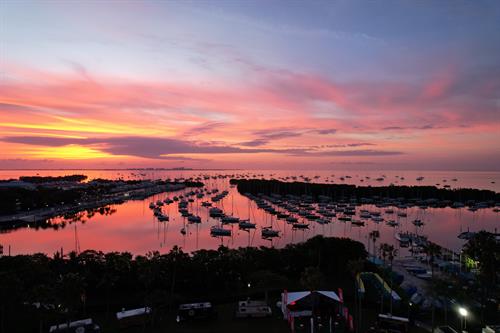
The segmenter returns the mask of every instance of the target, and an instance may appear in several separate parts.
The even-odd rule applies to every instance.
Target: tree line
[[[359,200],[362,198],[383,198],[412,200],[416,199],[420,200],[435,199],[443,201],[448,201],[447,205],[451,205],[454,202],[483,201],[500,202],[500,194],[489,190],[471,189],[467,188],[453,189],[449,189],[439,188],[435,186],[408,186],[404,185],[376,186],[361,186],[346,184],[322,184],[302,182],[286,182],[275,180],[251,179],[231,179],[231,184],[237,184],[239,193],[249,193],[256,194],[260,193],[269,194],[274,193],[284,195],[289,194],[299,196],[304,195],[308,195],[316,198],[321,195],[330,197],[334,200],[345,200],[353,198]]]
[[[0,259],[0,299],[3,332],[12,332],[15,325],[26,325],[26,331],[32,330],[37,322],[42,328],[52,323],[81,318],[85,314],[99,313],[110,318],[120,309],[147,306],[153,307],[156,316],[173,311],[178,303],[200,301],[225,302],[234,301],[256,293],[264,294],[289,290],[322,288],[334,290],[343,285],[346,289],[344,295],[350,295],[352,284],[349,275],[348,262],[367,258],[364,244],[348,239],[317,236],[304,243],[288,245],[284,248],[252,247],[233,249],[222,247],[216,250],[199,250],[190,254],[177,247],[164,254],[156,252],[135,256],[129,253],[107,253],[91,250],[62,256],[57,252],[52,258],[44,254],[5,256]],[[23,332],[22,327],[16,327],[15,331]],[[19,320],[31,316],[31,320]]]

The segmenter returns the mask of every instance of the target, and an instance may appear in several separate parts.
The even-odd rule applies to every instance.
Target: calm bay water
[[[471,212],[466,209],[436,208],[421,209],[416,207],[407,209],[408,218],[399,218],[400,227],[394,228],[383,223],[377,224],[369,221],[362,227],[352,226],[350,222],[335,221],[324,226],[311,221],[309,230],[292,230],[291,226],[257,208],[255,203],[238,194],[237,189],[229,187],[229,178],[204,181],[208,189],[228,190],[229,194],[216,205],[229,214],[257,223],[258,228],[249,232],[239,230],[237,225],[232,226],[232,236],[221,239],[210,237],[210,227],[217,224],[217,220],[208,217],[208,209],[201,206],[201,202],[210,198],[197,199],[189,205],[189,210],[202,218],[202,224],[189,224],[180,216],[176,202],[163,208],[170,217],[170,222],[157,222],[148,206],[150,202],[182,194],[191,190],[159,194],[145,200],[127,202],[123,204],[110,206],[111,211],[106,215],[81,213],[81,221],[71,222],[58,217],[51,222],[58,225],[57,229],[49,228],[45,229],[23,228],[0,234],[0,242],[6,250],[10,244],[12,254],[43,252],[51,254],[63,248],[66,253],[78,247],[81,251],[88,249],[107,251],[127,251],[137,254],[144,254],[150,251],[168,252],[175,244],[187,251],[202,249],[215,249],[221,244],[231,247],[250,246],[269,246],[282,247],[287,244],[300,242],[316,235],[347,237],[360,241],[368,246],[367,234],[373,230],[379,230],[381,235],[377,243],[386,242],[396,244],[394,234],[398,231],[417,231],[411,221],[421,219],[425,224],[417,232],[428,236],[430,240],[453,250],[458,250],[464,242],[456,237],[461,231],[500,230],[500,215],[489,208]],[[377,186],[392,184],[448,185],[452,188],[479,188],[500,192],[500,172],[414,171],[287,171],[266,170],[258,171],[211,171],[181,170],[165,171],[109,170],[0,170],[0,179],[18,178],[23,175],[55,176],[79,173],[88,175],[90,179],[97,178],[118,179],[196,177],[202,175],[229,175],[246,174],[255,175],[259,178],[272,178],[299,176],[310,177],[314,182],[343,183]],[[261,239],[260,227],[270,225],[281,231],[281,237],[270,240]],[[373,206],[362,206],[357,209],[381,210]],[[384,174],[385,181],[375,181]],[[184,226],[187,232],[184,236],[180,231]],[[384,218],[398,219],[395,214]],[[416,177],[424,177],[423,181],[416,181]],[[341,180],[345,176],[352,177]]]

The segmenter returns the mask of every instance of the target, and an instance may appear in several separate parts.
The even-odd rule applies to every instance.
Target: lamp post
[[[463,307],[460,307],[458,310],[459,313],[461,317],[461,329],[465,330],[466,328],[466,318],[468,314],[468,310]]]

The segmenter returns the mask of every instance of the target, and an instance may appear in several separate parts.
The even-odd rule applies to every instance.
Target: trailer
[[[235,318],[255,318],[268,317],[272,316],[272,310],[265,301],[253,300],[242,301],[238,302],[238,307],[235,314]]]
[[[126,328],[134,326],[139,326],[144,324],[150,321],[152,310],[148,307],[143,307],[145,308],[140,308],[128,310],[122,309],[122,311],[116,313],[116,317],[118,321],[121,328]]]
[[[49,333],[71,333],[78,332],[95,333],[99,333],[100,329],[99,325],[95,324],[92,319],[93,318],[88,318],[67,323],[57,324],[59,325],[54,325],[49,328]]]
[[[208,320],[217,318],[217,313],[210,302],[201,302],[199,303],[192,303],[180,304],[179,307],[177,316],[176,320],[179,322],[190,320]]]

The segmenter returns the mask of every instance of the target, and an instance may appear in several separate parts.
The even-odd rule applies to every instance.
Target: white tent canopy
[[[300,291],[298,292],[288,292],[287,295],[286,305],[288,305],[291,303],[306,297],[315,292],[319,293],[340,303],[340,299],[337,294],[333,291]],[[284,295],[284,292],[282,295],[282,299],[285,300],[283,299]]]
[[[297,292],[285,292],[281,294],[282,298],[281,306],[282,312],[285,318],[288,316],[296,317],[303,316],[310,316],[312,312],[308,310],[298,311],[289,311],[288,306],[295,302],[299,301],[309,296],[314,293],[320,294],[336,302],[340,302],[340,299],[337,294],[333,291],[301,291]]]

